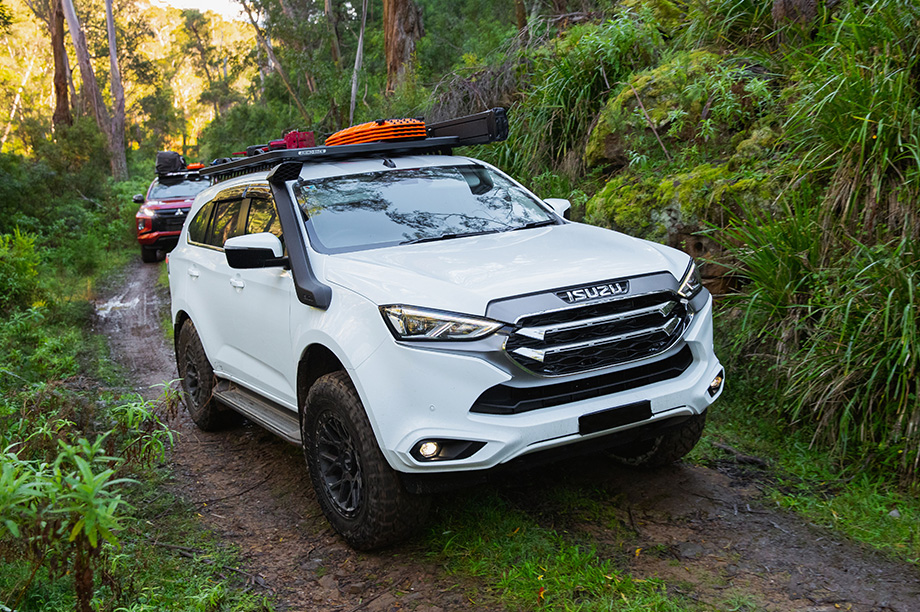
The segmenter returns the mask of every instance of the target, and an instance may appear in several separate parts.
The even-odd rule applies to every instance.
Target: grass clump
[[[509,606],[525,609],[650,611],[677,612],[696,609],[692,603],[669,595],[662,581],[634,579],[620,569],[615,560],[602,558],[592,546],[573,542],[565,535],[540,525],[529,515],[518,510],[494,494],[480,494],[444,512],[429,535],[430,545],[446,563],[448,568],[484,580],[489,590]]]

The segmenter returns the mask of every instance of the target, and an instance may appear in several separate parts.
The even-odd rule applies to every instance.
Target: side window
[[[188,236],[188,241],[194,243],[204,244],[206,240],[207,231],[209,223],[214,207],[213,202],[204,205],[189,223]]]
[[[248,220],[246,226],[246,234],[269,232],[280,238],[282,237],[282,231],[276,208],[272,200],[268,199],[254,197],[250,201]]]
[[[240,213],[243,201],[239,199],[227,200],[216,203],[216,208],[208,237],[207,244],[222,248],[227,239],[242,234],[242,229],[240,221]]]

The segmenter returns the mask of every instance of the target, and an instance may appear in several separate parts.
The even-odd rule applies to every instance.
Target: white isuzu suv
[[[454,146],[502,139],[508,130],[499,109],[428,128],[428,138],[272,151],[206,169],[214,184],[197,197],[168,264],[177,361],[187,407],[195,423],[205,431],[222,427],[241,414],[303,448],[313,485],[325,516],[350,545],[361,550],[382,546],[404,537],[422,521],[430,491],[482,482],[492,473],[600,449],[633,465],[658,465],[677,460],[692,449],[702,432],[707,408],[722,391],[723,369],[712,348],[712,302],[690,257],[674,249],[566,219],[567,201],[541,199],[488,163],[452,155]]]

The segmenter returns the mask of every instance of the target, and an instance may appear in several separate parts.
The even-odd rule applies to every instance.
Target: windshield
[[[208,180],[184,180],[156,182],[151,189],[148,199],[167,199],[192,198],[208,186]]]
[[[532,197],[506,177],[482,166],[435,167],[386,171],[316,180],[295,184],[295,192],[311,241],[318,250],[332,253],[514,230],[559,222]]]

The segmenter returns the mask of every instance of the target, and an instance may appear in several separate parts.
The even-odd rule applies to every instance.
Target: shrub
[[[608,91],[631,73],[650,64],[657,56],[662,40],[657,24],[649,11],[638,13],[624,11],[605,23],[574,26],[562,36],[535,50],[525,59],[530,87],[525,89],[521,103],[512,109],[511,135],[508,142],[489,153],[504,168],[520,175],[537,174],[548,168],[553,168],[575,177],[582,169],[582,153],[588,129],[601,107]]]
[[[11,309],[25,307],[37,296],[39,289],[39,272],[40,256],[35,245],[35,237],[15,229],[12,234],[0,234],[0,312],[9,312]]]

